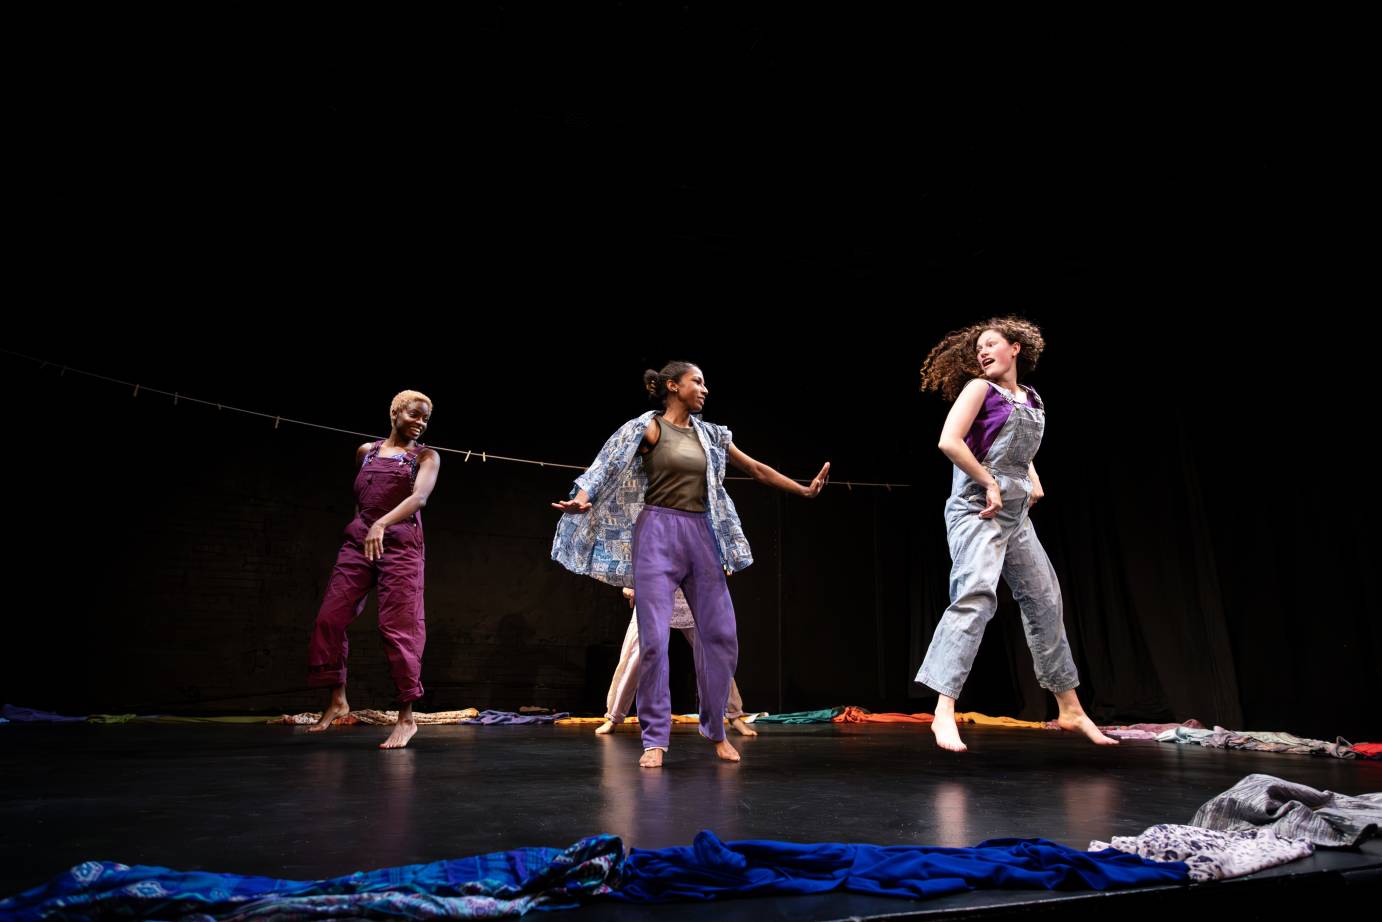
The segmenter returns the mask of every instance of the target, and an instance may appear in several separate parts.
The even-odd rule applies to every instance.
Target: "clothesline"
[[[377,440],[379,435],[238,407],[222,402],[198,398],[176,391],[168,391],[136,382],[131,382],[6,349],[0,349],[5,354],[39,364],[40,370],[57,367],[60,376],[73,374],[129,388],[133,399],[144,393],[170,398],[175,406],[185,402],[271,421],[275,430],[285,423],[319,430]],[[584,471],[588,466],[510,456],[472,449],[460,449],[428,444],[434,450],[462,456],[465,463],[476,457],[483,463],[499,461],[550,468]],[[842,486],[851,491],[855,488],[880,488],[888,490],[909,488],[911,484],[849,480],[834,480],[827,486]],[[725,479],[745,481],[753,478],[734,476]],[[811,480],[793,478],[797,483],[808,484]]]

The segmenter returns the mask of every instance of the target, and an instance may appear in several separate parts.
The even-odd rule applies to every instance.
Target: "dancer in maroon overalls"
[[[390,411],[393,430],[387,439],[362,445],[357,449],[356,516],[349,524],[317,618],[309,652],[309,684],[331,686],[331,699],[319,722],[310,728],[311,733],[327,729],[334,720],[350,713],[346,695],[347,626],[362,612],[370,589],[378,585],[379,625],[400,705],[396,726],[380,748],[403,748],[416,731],[411,703],[423,695],[419,671],[425,639],[423,595],[425,551],[420,513],[437,481],[439,453],[415,441],[427,428],[432,410],[431,400],[417,391],[403,391],[393,398]]]

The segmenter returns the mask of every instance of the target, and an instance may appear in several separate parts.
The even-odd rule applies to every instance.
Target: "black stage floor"
[[[723,838],[967,846],[992,837],[1043,837],[1084,849],[1095,838],[1134,834],[1157,822],[1188,822],[1201,803],[1254,772],[1352,795],[1382,790],[1382,764],[1130,741],[1116,748],[1099,748],[1054,731],[968,728],[969,753],[957,756],[937,750],[925,726],[851,725],[766,726],[755,740],[732,737],[745,756],[741,765],[720,764],[692,727],[677,727],[665,769],[639,770],[639,735],[627,727],[611,738],[594,736],[591,727],[423,727],[406,751],[376,751],[388,728],[349,727],[309,736],[303,728],[231,725],[83,725],[0,726],[0,894],[13,895],[89,858],[303,880],[531,845],[563,847],[590,833],[617,833],[627,846],[651,848],[689,844],[701,828]],[[1233,882],[1104,894],[985,891],[922,902],[847,894],[650,907],[598,904],[560,915],[570,919],[823,919],[980,910],[993,914],[1105,913],[1140,907],[1159,912],[1211,907],[1241,917],[1278,910],[1287,896],[1311,899],[1382,892],[1382,839],[1355,852],[1322,850],[1308,859]]]

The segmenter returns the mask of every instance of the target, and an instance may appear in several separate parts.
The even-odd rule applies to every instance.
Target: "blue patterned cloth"
[[[363,916],[414,919],[503,917],[531,911],[570,908],[602,894],[632,904],[725,899],[743,896],[809,894],[843,890],[897,897],[927,898],[980,888],[1098,890],[1189,881],[1187,866],[1181,862],[1157,862],[1112,849],[1086,853],[1041,839],[992,839],[970,848],[747,841],[725,843],[704,830],[690,847],[630,851],[625,859],[620,838],[607,835],[585,838],[565,850],[531,848],[366,872],[323,881],[299,881],[88,862],[31,891],[0,901],[0,919],[26,922],[48,918],[75,920],[122,918],[197,920],[298,920]]]
[[[593,836],[564,849],[528,848],[458,859],[365,872],[323,881],[300,881],[176,870],[93,861],[81,864],[45,885],[0,902],[0,919],[22,922],[56,917],[69,920],[106,919],[115,917],[197,920],[309,919],[388,915],[409,919],[460,918],[493,918],[521,914],[531,909],[572,908],[585,898],[606,892],[622,862],[622,842],[615,836]]]
[[[648,482],[638,450],[655,411],[650,411],[624,424],[603,446],[592,465],[576,480],[570,496],[584,488],[593,506],[584,514],[562,514],[555,533],[550,557],[576,574],[587,575],[615,586],[632,587],[632,531],[643,505]],[[696,414],[689,417],[707,457],[707,513],[725,571],[733,573],[752,565],[752,555],[735,507],[724,487],[727,453],[733,437],[730,429],[703,421]]]
[[[1088,853],[1042,839],[992,839],[970,848],[836,844],[801,844],[773,841],[742,841],[725,844],[708,831],[702,831],[691,846],[653,850],[631,849],[625,862],[620,886],[611,896],[631,903],[722,899],[731,897],[820,893],[841,889],[878,895],[927,898],[980,888],[1105,890],[1156,883],[1187,883],[1189,870],[1183,862],[1156,862],[1111,849]]]
[[[37,722],[48,723],[64,723],[85,722],[87,718],[78,716],[65,716],[50,712],[4,704],[0,709],[0,715],[8,721],[19,723]]]

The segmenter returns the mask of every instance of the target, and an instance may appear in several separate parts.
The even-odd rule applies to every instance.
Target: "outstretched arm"
[[[750,457],[730,442],[727,456],[730,463],[759,482],[806,498],[813,498],[818,495],[828,481],[830,463],[826,462],[820,471],[809,485],[805,486],[787,477],[769,466]]]

